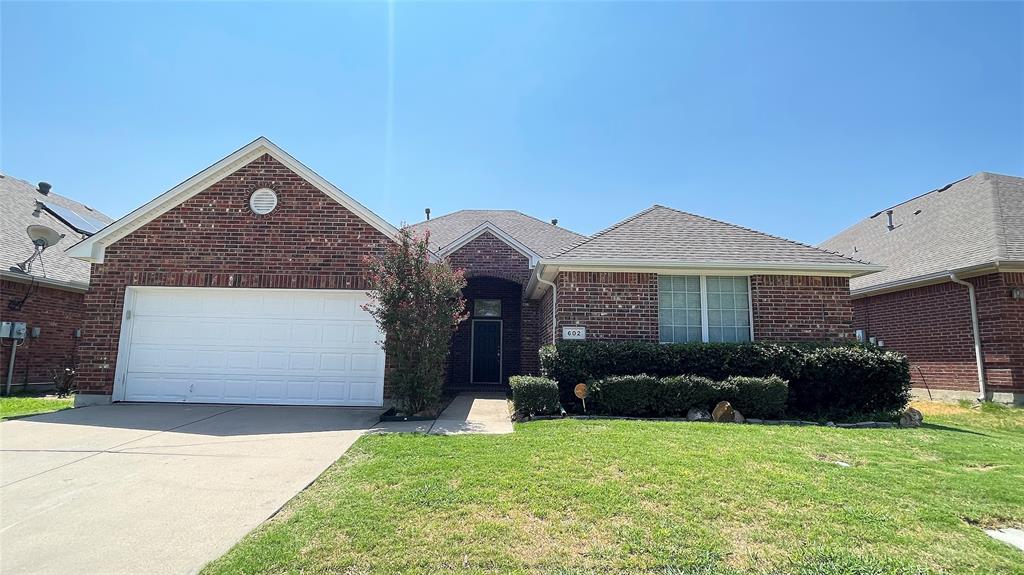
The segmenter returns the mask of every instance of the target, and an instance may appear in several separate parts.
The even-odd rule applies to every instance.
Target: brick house
[[[50,387],[53,370],[72,366],[76,363],[83,308],[83,295],[89,284],[90,265],[68,256],[64,250],[112,221],[109,217],[80,203],[52,192],[50,185],[44,182],[34,185],[6,174],[0,174],[0,254],[3,260],[0,270],[0,316],[3,322],[27,324],[27,337],[19,341],[9,338],[0,339],[0,364],[5,390],[9,382],[13,391]],[[45,249],[40,256],[33,257],[36,247],[26,232],[30,226],[45,226],[62,236],[58,243]],[[14,362],[10,362],[14,344]]]
[[[855,327],[882,346],[904,352],[911,361],[916,395],[946,399],[973,399],[978,397],[1006,403],[1024,403],[1024,178],[982,172],[875,213],[822,244],[824,248],[886,266],[886,270],[850,280]]]
[[[115,401],[152,401],[348,405],[382,405],[385,399],[385,360],[375,323],[360,306],[367,300],[364,257],[396,238],[399,231],[266,139],[261,137],[68,250],[71,255],[93,263],[92,282],[86,298],[78,404]],[[589,238],[514,211],[464,210],[413,225],[414,232],[430,231],[433,250],[467,272],[470,318],[455,331],[447,374],[449,388],[503,388],[510,375],[538,372],[537,348],[563,337],[665,341],[819,341],[852,338],[849,280],[880,268],[820,249],[656,205]]]

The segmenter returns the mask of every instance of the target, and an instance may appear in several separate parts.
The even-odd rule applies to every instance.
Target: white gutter
[[[30,284],[35,283],[36,285],[80,293],[86,292],[90,284],[77,282],[57,280],[49,278],[14,272],[0,271],[0,278],[17,283]]]
[[[550,286],[552,290],[552,316],[551,341],[552,345],[557,344],[557,323],[556,319],[557,303],[557,288],[555,283],[545,280],[540,277],[540,270],[538,265],[536,276],[535,276],[538,282]]]
[[[986,385],[978,317],[977,310],[975,289],[974,285],[969,282],[959,279],[955,273],[950,273],[949,278],[955,283],[966,286],[968,290],[970,304],[972,328],[978,376],[978,382],[979,390],[978,401],[986,401]]]
[[[779,272],[792,274],[800,272],[816,272],[811,275],[826,274],[853,277],[884,270],[884,266],[872,264],[851,262],[832,264],[818,263],[814,264],[775,262],[717,262],[666,260],[638,260],[634,259],[608,260],[577,260],[557,258],[541,259],[537,267],[552,266],[559,270],[568,271],[635,271],[682,270],[730,271],[754,273],[766,273]]]
[[[972,277],[988,273],[1003,273],[1024,271],[1024,261],[1014,260],[994,260],[990,262],[920,275],[909,278],[895,280],[862,288],[851,288],[851,296],[857,298],[870,296],[943,282],[948,280],[951,273],[961,276],[968,274]]]

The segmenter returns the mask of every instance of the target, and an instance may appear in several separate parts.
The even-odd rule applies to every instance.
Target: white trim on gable
[[[283,150],[266,138],[261,136],[252,142],[112,223],[93,235],[69,248],[66,252],[69,256],[94,263],[103,263],[106,246],[114,243],[185,201],[203,191],[213,184],[265,154],[269,154],[276,160],[365,221],[389,238],[397,240],[399,233],[397,229]]]
[[[453,253],[473,240],[485,233],[490,233],[529,259],[529,267],[534,268],[541,259],[541,256],[499,228],[495,225],[488,221],[475,228],[442,248],[439,252],[441,257],[445,257]]]

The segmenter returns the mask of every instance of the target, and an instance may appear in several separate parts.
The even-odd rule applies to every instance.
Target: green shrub
[[[762,377],[776,375],[787,380],[795,379],[799,375],[805,350],[817,348],[810,344],[781,344],[762,342],[736,344],[718,343],[661,344],[656,342],[562,341],[553,346],[544,346],[540,355],[544,374],[558,382],[563,405],[573,405],[576,401],[571,390],[577,384],[614,375],[632,375],[644,373],[659,377],[669,377],[687,373],[720,381],[735,375]]]
[[[720,401],[728,401],[746,416],[763,418],[778,417],[784,413],[787,399],[787,383],[776,375],[767,378],[745,377],[735,377],[722,381],[715,381],[699,376],[686,375],[658,379],[650,375],[611,376],[592,383],[590,394],[594,406],[599,412],[612,415],[648,417],[683,417],[693,407],[710,410]]]
[[[552,380],[544,377],[522,376],[511,376],[508,381],[512,391],[514,409],[521,415],[537,415],[559,413],[560,409],[557,384]]]
[[[872,347],[856,346],[841,347],[825,347],[809,351],[804,356],[804,364],[799,377],[790,382],[788,403],[789,411],[797,415],[810,417],[844,419],[866,414],[895,414],[906,408],[910,395],[910,367],[906,357],[901,354]]]
[[[588,396],[593,401],[594,408],[606,414],[628,416],[653,416],[660,415],[656,404],[659,393],[659,380],[653,376],[645,375],[609,376],[590,385]]]
[[[778,376],[760,377],[734,376],[720,383],[722,394],[721,400],[727,400],[746,417],[752,417],[765,419],[780,418],[785,414],[788,396],[788,383]]]
[[[841,419],[880,413],[897,413],[907,406],[910,385],[909,364],[901,354],[885,351],[875,347],[852,344],[783,344],[764,342],[737,344],[713,343],[664,344],[647,342],[563,341],[541,350],[541,361],[544,374],[558,382],[561,402],[568,409],[579,409],[579,403],[572,391],[576,384],[617,376],[645,374],[655,377],[672,377],[684,374],[707,378],[718,382],[717,396],[732,394],[738,409],[746,415],[765,418],[781,416],[778,398],[781,393],[779,382],[773,380],[747,385],[741,393],[737,386],[728,385],[727,379],[738,376],[768,378],[775,376],[788,383],[788,403],[783,411],[796,416]],[[677,406],[681,400],[673,398],[672,393],[693,393],[685,383],[684,389],[673,392],[662,389],[667,395],[659,404]],[[655,412],[663,408],[648,406],[645,410]],[[748,403],[747,394],[757,398]]]
[[[655,401],[659,407],[659,415],[668,416],[685,416],[690,408],[697,407],[708,410],[716,403],[716,395],[715,382],[705,377],[689,375],[664,378],[660,380]]]

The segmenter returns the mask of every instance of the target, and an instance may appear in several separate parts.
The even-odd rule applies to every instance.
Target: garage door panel
[[[374,324],[368,325],[353,325],[353,343],[375,344],[380,338],[380,333]]]
[[[375,373],[377,370],[377,358],[376,354],[362,353],[353,353],[351,356],[351,371],[355,373]]]
[[[327,297],[324,302],[324,315],[334,318],[343,319],[351,319],[356,317],[357,306],[358,302],[354,299],[343,297]]]
[[[289,367],[292,372],[299,371],[304,371],[315,372],[317,369],[317,364],[318,354],[306,352],[294,352],[289,355]]]
[[[264,351],[258,353],[258,366],[260,370],[278,370],[285,371],[288,367],[288,354],[283,352],[276,352]]]
[[[186,400],[190,383],[188,375],[175,375],[161,374],[157,375],[141,374],[132,378],[133,401],[153,401],[162,402],[171,401],[182,402]]]
[[[369,402],[375,399],[376,391],[376,383],[372,380],[354,381],[349,384],[349,400],[359,402]]]
[[[345,405],[380,405],[382,400],[384,356],[377,342],[382,338],[371,316],[360,307],[368,298],[362,292],[335,290],[268,290],[197,288],[137,288],[132,309],[123,380],[123,398],[129,401],[173,401]]]
[[[349,368],[349,355],[345,354],[330,352],[321,353],[320,360],[320,371],[325,373],[346,372]]]

